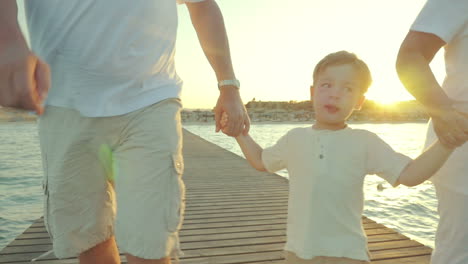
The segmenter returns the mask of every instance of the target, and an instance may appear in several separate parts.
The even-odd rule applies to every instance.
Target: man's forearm
[[[232,65],[228,39],[222,14],[217,4],[214,0],[207,0],[199,3],[187,3],[193,25],[196,31],[202,48],[210,64],[215,72],[218,81],[225,80],[234,79],[235,77],[234,71]]]
[[[18,8],[17,7],[16,0],[1,0],[0,3],[0,52],[5,44],[12,41],[16,41],[20,40],[20,41],[25,43],[24,38],[21,32],[17,19]]]
[[[439,85],[429,65],[430,62],[421,54],[417,52],[407,51],[400,51],[396,64],[398,75],[400,79],[408,91],[420,102],[424,105],[429,112],[438,108],[450,108],[452,103],[452,102]]]
[[[438,140],[426,150],[418,157],[407,165],[400,175],[398,182],[407,186],[414,186],[420,184],[428,179],[440,169],[449,157],[454,149],[451,149],[444,146]]]

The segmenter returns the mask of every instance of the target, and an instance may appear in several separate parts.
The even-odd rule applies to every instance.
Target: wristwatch
[[[239,80],[235,79],[230,79],[232,80],[222,80],[218,82],[218,86],[219,90],[222,86],[234,86],[238,89],[240,88],[240,84]]]

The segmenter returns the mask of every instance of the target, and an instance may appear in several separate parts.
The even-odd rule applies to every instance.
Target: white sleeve
[[[270,147],[264,149],[262,153],[262,161],[264,166],[267,171],[273,173],[283,169],[287,167],[288,139],[288,132],[278,140],[276,144]]]
[[[188,2],[190,3],[197,2],[201,2],[206,0],[176,0],[178,4],[184,4]]]
[[[411,27],[411,31],[416,31],[434,34],[443,40],[448,43],[461,31],[468,22],[468,0],[428,0]]]
[[[388,182],[394,187],[402,171],[412,159],[407,156],[397,152],[390,147],[389,145],[376,135],[370,132],[369,133],[367,144],[367,174],[375,174],[386,180]]]

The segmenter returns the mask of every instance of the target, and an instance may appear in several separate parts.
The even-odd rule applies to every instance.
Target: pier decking
[[[181,259],[181,264],[232,264],[243,263],[258,264],[263,263],[278,264],[283,263],[282,249],[285,242],[285,235],[288,193],[288,183],[286,179],[274,174],[258,172],[251,168],[244,159],[202,139],[184,130],[184,147],[185,167],[184,180],[186,184],[186,210],[184,224],[180,232],[181,246],[185,254]],[[367,236],[373,264],[395,264],[400,263],[429,264],[431,249],[363,216],[363,223]],[[51,249],[51,243],[41,217],[5,248],[0,253],[0,263],[24,264]],[[53,264],[78,263],[76,259],[57,260],[52,256],[36,262]]]

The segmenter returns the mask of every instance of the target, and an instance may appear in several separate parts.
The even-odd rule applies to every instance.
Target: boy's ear
[[[360,110],[366,99],[364,95],[361,95],[359,99],[354,108],[356,110]]]

